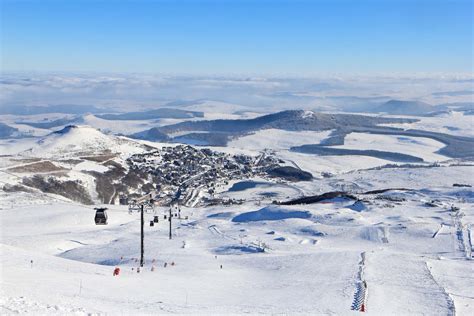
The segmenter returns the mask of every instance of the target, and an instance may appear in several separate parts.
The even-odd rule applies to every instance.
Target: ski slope
[[[168,239],[168,224],[163,218],[167,208],[156,209],[161,221],[153,227],[145,226],[145,265],[140,273],[136,273],[140,253],[138,213],[129,214],[125,206],[110,206],[108,226],[95,226],[93,209],[52,196],[17,193],[0,195],[2,232],[1,238],[2,294],[2,314],[16,313],[35,314],[153,314],[157,313],[240,314],[246,313],[327,314],[349,315],[357,312],[351,308],[360,293],[357,289],[361,277],[368,287],[364,307],[369,314],[448,314],[468,315],[474,303],[469,289],[473,284],[458,276],[472,277],[472,263],[458,247],[449,204],[456,203],[465,215],[461,219],[464,224],[474,221],[472,198],[458,200],[440,185],[436,196],[446,207],[428,208],[423,205],[424,198],[435,197],[422,190],[411,193],[396,193],[406,199],[387,208],[383,199],[367,203],[362,211],[350,209],[353,201],[340,200],[331,203],[295,206],[267,206],[252,202],[240,205],[197,208],[182,207],[182,213],[190,219],[173,221],[173,240]],[[433,237],[442,222],[449,228]],[[120,267],[122,273],[118,277],[111,276],[115,267]],[[361,255],[364,251],[365,256],[363,272],[360,276]],[[145,223],[152,219],[154,213],[146,213]]]

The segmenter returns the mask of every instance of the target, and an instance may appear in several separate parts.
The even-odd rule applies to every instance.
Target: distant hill
[[[36,128],[45,129],[49,129],[61,126],[68,125],[79,122],[79,118],[68,119],[66,118],[62,118],[60,119],[49,121],[32,122],[24,121],[18,121],[14,123],[19,124],[21,124],[30,126]]]
[[[399,115],[413,115],[417,116],[420,115],[425,115],[435,111],[439,110],[439,108],[424,102],[418,101],[391,100],[375,108],[375,112]]]
[[[157,142],[166,142],[171,140],[171,138],[166,134],[162,132],[157,128],[154,128],[133,134],[132,137],[133,138],[137,139],[150,140]]]
[[[395,123],[414,122],[409,119],[387,118],[347,114],[330,114],[299,110],[289,110],[266,115],[251,119],[234,119],[187,121],[176,124],[159,127],[131,135],[132,138],[143,139],[153,141],[162,141],[166,140],[166,136],[172,141],[182,142],[183,139],[194,144],[205,145],[225,146],[228,139],[263,129],[277,129],[295,131],[311,130],[318,131],[343,128],[349,126],[370,127],[378,124],[387,123]],[[173,139],[172,134],[179,133],[180,135]]]
[[[117,114],[109,114],[95,115],[101,119],[110,120],[146,120],[168,118],[183,119],[187,118],[204,117],[204,112],[189,111],[177,109],[165,108],[161,108],[153,110],[140,112],[132,112]]]
[[[38,157],[72,157],[76,158],[82,155],[91,155],[101,153],[133,153],[143,151],[146,146],[139,144],[132,140],[114,135],[107,135],[96,129],[88,126],[69,125],[59,130],[51,133],[37,140],[30,149],[26,150],[23,154]]]
[[[12,137],[16,131],[17,133],[18,131],[18,129],[11,127],[3,123],[0,123],[0,138],[5,138]]]
[[[142,139],[151,141],[184,143],[201,146],[226,146],[229,140],[235,138],[261,130],[270,129],[277,129],[291,131],[316,131],[333,130],[329,137],[324,140],[319,146],[331,146],[344,145],[345,136],[353,132],[386,135],[402,135],[414,137],[426,137],[446,144],[438,153],[454,158],[474,157],[474,138],[464,137],[420,130],[410,130],[383,126],[379,124],[396,123],[409,123],[419,121],[415,118],[404,118],[346,114],[332,114],[298,110],[289,110],[266,115],[250,119],[236,119],[187,121],[175,124],[154,128],[130,135],[131,138]],[[397,161],[410,161],[418,159],[410,157],[396,157]],[[369,152],[374,156],[381,154]],[[349,151],[343,154],[351,154]]]
[[[430,113],[430,116],[442,115],[450,112],[453,111],[463,112],[465,116],[466,115],[474,115],[474,102],[456,102],[454,103],[447,103],[438,105],[439,110],[435,112]]]
[[[167,126],[161,127],[160,130],[166,133],[188,131],[205,131],[235,133],[244,133],[258,130],[271,128],[294,131],[311,130],[328,130],[348,125],[367,126],[372,126],[378,124],[394,122],[407,122],[411,120],[402,119],[373,117],[360,115],[344,114],[330,114],[299,110],[287,110],[250,119],[189,121]]]

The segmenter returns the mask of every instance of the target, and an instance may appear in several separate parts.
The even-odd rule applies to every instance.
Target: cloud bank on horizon
[[[341,77],[308,78],[215,76],[168,76],[145,74],[106,74],[102,75],[53,73],[33,74],[10,73],[0,76],[0,103],[4,106],[42,106],[64,104],[92,105],[117,110],[132,110],[165,107],[178,107],[205,101],[214,101],[243,106],[258,112],[267,112],[275,110],[299,108],[317,110],[327,110],[362,111],[370,106],[394,99],[423,101],[433,105],[458,102],[473,102],[474,77],[465,75],[411,76]]]

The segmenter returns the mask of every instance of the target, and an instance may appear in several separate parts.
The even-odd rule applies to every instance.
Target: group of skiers
[[[113,276],[119,276],[120,272],[121,271],[119,267],[115,267],[113,272]],[[155,264],[156,260],[154,258],[152,261],[152,265],[150,271],[153,272],[155,271]],[[140,273],[141,271],[140,267],[137,267],[136,270],[137,273]],[[167,268],[168,264],[169,263],[165,262],[164,263],[163,267],[166,268]],[[170,264],[171,266],[175,266],[176,265],[174,261],[173,260]],[[123,255],[120,259],[120,263],[124,260]],[[223,269],[223,265],[221,263],[220,265],[220,269]],[[137,257],[136,259],[135,257],[134,259],[137,264],[138,260]],[[136,269],[133,267],[130,269],[133,271]],[[215,257],[216,261],[217,259],[217,254]]]
[[[115,267],[113,272],[113,276],[119,276],[120,272],[121,271],[119,267]],[[155,264],[156,260],[154,258],[152,261],[152,265],[150,271],[153,272],[155,271]],[[141,268],[137,266],[136,270],[137,274],[141,272]],[[171,266],[175,266],[176,265],[174,261],[172,261],[169,265]],[[168,263],[166,261],[164,264],[164,268],[168,267]],[[135,262],[138,263],[138,259],[136,258],[134,258]],[[130,270],[135,271],[135,269],[133,266]],[[120,262],[120,263],[122,262],[124,258],[122,256]]]

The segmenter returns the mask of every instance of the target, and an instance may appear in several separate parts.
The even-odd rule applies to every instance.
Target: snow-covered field
[[[472,115],[465,115],[464,113],[454,111],[431,117],[418,117],[419,121],[414,123],[392,124],[380,124],[387,126],[397,127],[405,129],[420,129],[450,134],[455,135],[472,137],[474,134],[474,119]]]
[[[400,152],[418,157],[428,162],[442,161],[447,159],[447,157],[435,153],[446,145],[442,143],[428,138],[388,135],[376,135],[364,133],[349,133],[344,140],[344,145],[340,146],[335,146],[335,148],[370,150],[376,150],[392,152]]]
[[[247,150],[260,151],[269,149],[278,153],[278,155],[292,164],[315,174],[323,172],[332,172],[337,173],[350,171],[356,169],[363,169],[377,167],[389,162],[386,160],[373,157],[353,156],[316,156],[308,157],[308,155],[295,152],[288,150],[292,147],[307,144],[319,144],[330,136],[331,130],[319,132],[311,131],[286,131],[274,129],[261,130],[249,135],[235,139],[228,143],[228,147],[238,150]],[[446,145],[432,139],[420,137],[411,137],[396,135],[378,135],[363,133],[349,133],[344,140],[344,145],[334,146],[334,148],[365,150],[375,150],[391,152],[397,152],[411,155],[421,158],[427,162],[447,161],[450,158],[439,154],[435,153]]]
[[[258,131],[253,134],[232,140],[228,145],[230,147],[257,150],[269,149],[276,150],[289,149],[290,147],[312,143],[318,143],[327,138],[332,131],[331,130],[319,132],[311,131],[287,131],[275,129],[267,129]]]
[[[167,223],[163,217],[167,209],[157,209],[161,222],[153,227],[145,226],[145,266],[137,273],[140,250],[138,213],[128,214],[126,207],[112,206],[109,210],[109,225],[96,227],[92,208],[44,196],[38,196],[22,193],[0,195],[2,203],[1,218],[2,313],[40,313],[75,314],[98,313],[118,314],[183,313],[227,314],[231,313],[352,314],[351,306],[357,298],[361,253],[365,258],[362,277],[368,287],[365,309],[371,314],[453,314],[468,315],[473,307],[472,289],[473,261],[467,259],[472,247],[468,240],[457,238],[456,221],[462,221],[462,230],[465,235],[474,219],[473,197],[470,189],[453,190],[441,184],[433,193],[427,189],[409,193],[395,193],[406,200],[388,207],[383,200],[365,203],[362,208],[352,208],[353,201],[297,206],[273,206],[248,203],[238,206],[220,206],[182,210],[189,220],[175,220],[172,240],[168,240]],[[446,173],[442,168],[417,170],[423,176],[439,177]],[[440,207],[424,207],[424,202],[434,198],[440,200]],[[457,175],[468,172],[467,167],[451,167]],[[451,203],[460,207],[462,215],[450,211]],[[122,268],[118,278],[112,275],[115,267]],[[153,218],[154,213],[145,214],[146,223]],[[372,172],[367,175],[368,179],[378,176]],[[265,253],[258,247],[266,244]],[[385,183],[389,186],[399,183]]]

